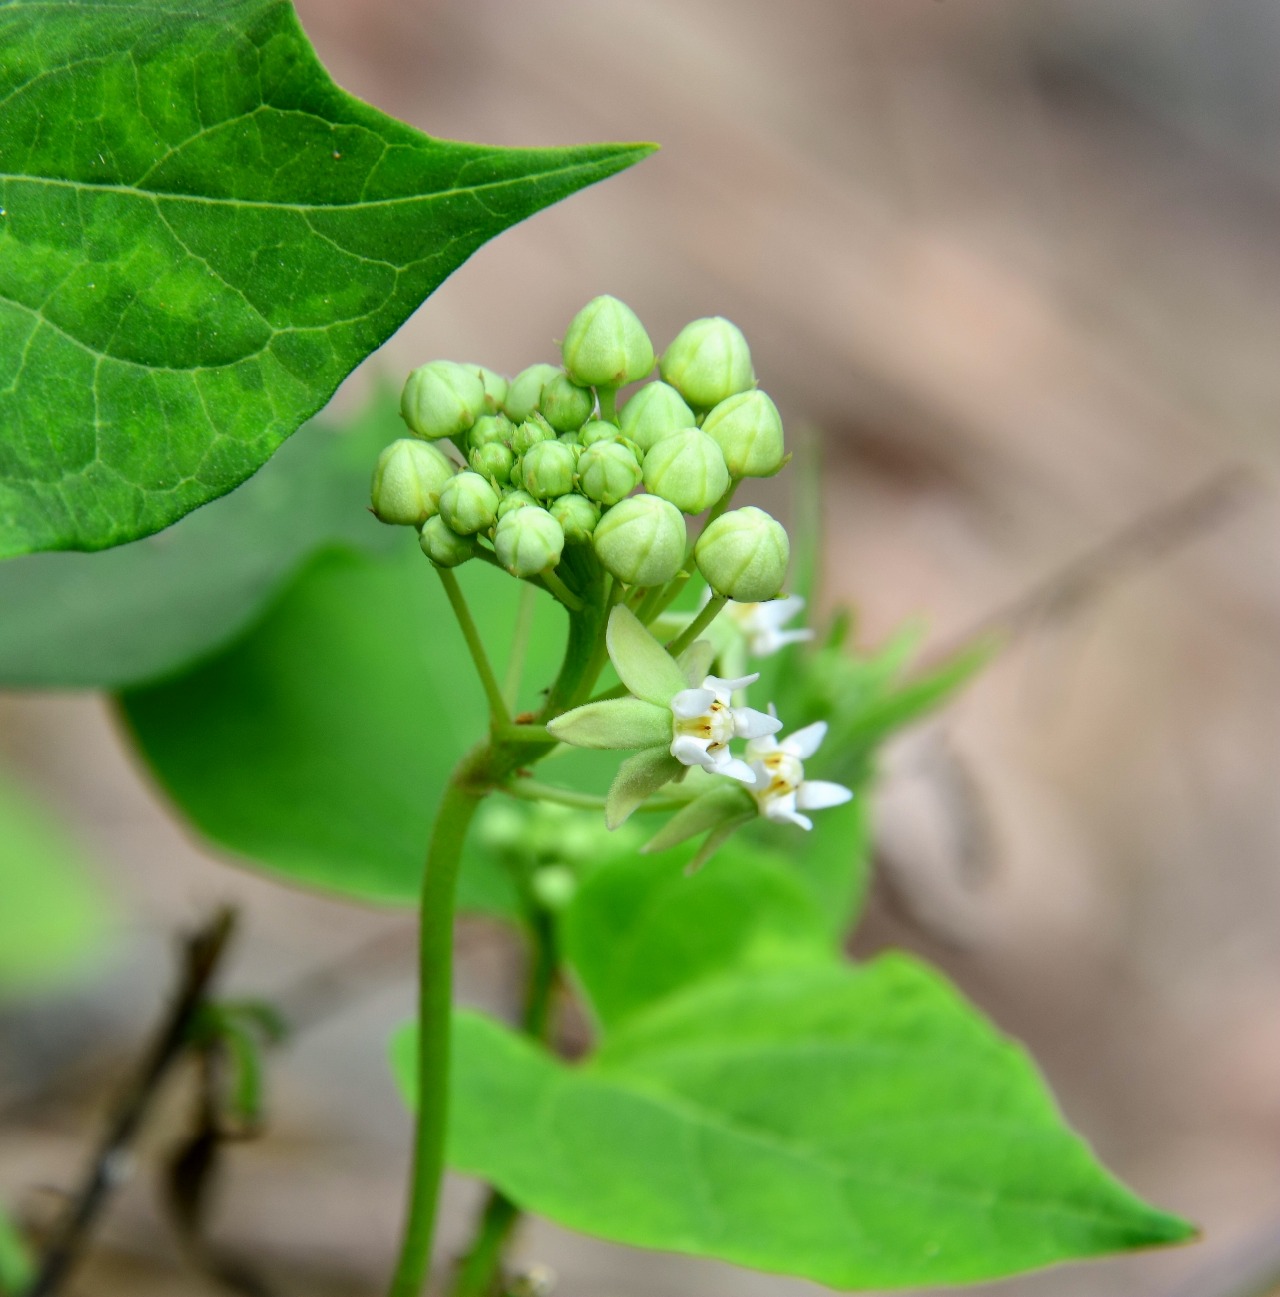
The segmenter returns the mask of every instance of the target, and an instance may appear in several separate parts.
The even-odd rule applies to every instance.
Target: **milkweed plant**
[[[431,359],[343,430],[300,426],[475,248],[516,221],[645,157],[651,145],[509,150],[432,139],[350,97],[330,81],[283,0],[226,0],[190,16],[156,1],[63,7],[15,0],[0,8],[0,558],[0,681],[11,686],[104,688],[155,781],[199,833],[242,863],[355,902],[418,908],[418,1011],[389,1041],[390,1068],[407,1107],[408,1194],[389,1296],[515,1297],[550,1292],[551,1277],[525,1253],[518,1225],[528,1213],[622,1244],[693,1254],[854,1290],[967,1284],[1040,1266],[1188,1239],[1193,1229],[1123,1186],[1068,1125],[1031,1060],[935,971],[899,952],[855,963],[844,949],[867,889],[878,754],[888,738],[949,699],[991,655],[984,641],[924,669],[914,627],[867,650],[844,613],[816,624],[820,493],[813,447],[792,446],[739,327],[715,314],[693,320],[657,351],[638,314],[614,296],[596,296],[565,325],[558,353],[507,379],[480,363]],[[0,1293],[48,1297],[62,1287],[166,1067],[186,1050],[202,1059],[199,1119],[169,1177],[191,1257],[211,1255],[199,1235],[216,1149],[269,1123],[263,1046],[281,1041],[288,1012],[207,995],[231,922],[222,918],[188,951],[187,987],[91,1172],[43,1251],[0,1213]],[[96,911],[60,863],[62,848],[0,783],[0,994],[83,939]],[[502,921],[524,952],[521,1006],[509,1023],[453,1003],[455,918],[477,911]],[[442,1255],[434,1231],[446,1166],[485,1186],[471,1236],[458,1257]],[[753,494],[777,474],[789,485],[791,533]]]

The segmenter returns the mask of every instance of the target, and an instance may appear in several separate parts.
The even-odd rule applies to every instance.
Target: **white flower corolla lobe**
[[[811,628],[786,629],[782,628],[803,610],[805,603],[803,596],[792,595],[765,602],[749,603],[727,602],[723,612],[745,639],[748,653],[753,657],[771,656],[790,644],[809,641],[815,635]]]
[[[758,674],[736,679],[724,679],[714,676],[706,676],[701,686],[680,691],[671,698],[672,726],[671,754],[684,766],[699,766],[713,773],[725,775],[746,784],[755,783],[755,773],[748,763],[731,755],[729,744],[733,738],[762,739],[777,732],[782,724],[774,717],[747,707],[733,705],[732,693],[755,682]]]
[[[753,776],[750,790],[761,814],[772,821],[792,823],[806,830],[812,829],[812,822],[804,812],[818,810],[842,804],[852,799],[852,791],[845,786],[827,781],[805,779],[803,762],[816,752],[825,737],[827,726],[825,722],[816,722],[781,740],[766,736],[748,742],[746,754]]]

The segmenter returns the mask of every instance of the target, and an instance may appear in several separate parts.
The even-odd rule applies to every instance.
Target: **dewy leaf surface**
[[[99,554],[43,553],[0,562],[0,685],[10,687],[91,687],[121,689],[176,672],[233,640],[254,620],[317,550],[344,547],[377,555],[405,545],[405,530],[379,524],[367,510],[370,471],[381,448],[404,433],[393,401],[385,393],[341,432],[320,422],[301,429],[258,474],[226,496],[198,510],[163,532]]]
[[[307,418],[322,406],[345,375],[394,331],[436,286],[487,239],[551,203],[640,159],[648,145],[519,150],[436,141],[338,89],[321,67],[286,0],[216,0],[192,9],[145,0],[9,0],[0,7],[0,448],[0,556],[46,549],[99,549],[150,534],[246,479]]]
[[[891,1288],[978,1281],[1061,1260],[1187,1238],[1189,1226],[1144,1204],[1105,1172],[1063,1122],[1030,1062],[937,978],[906,958],[890,957],[868,967],[791,970],[711,982],[630,1023],[584,1067],[570,1067],[488,1019],[461,1013],[456,1026],[450,1161],[456,1168],[489,1179],[522,1206],[562,1224],[624,1243],[692,1253],[802,1276],[842,1289]],[[413,1031],[405,1030],[392,1046],[397,1076],[411,1090]]]
[[[420,552],[412,528],[396,528],[397,553],[381,562],[351,552],[323,554],[298,576],[247,636],[180,676],[122,694],[122,708],[143,755],[178,806],[211,841],[286,880],[373,902],[414,904],[432,817],[448,774],[462,753],[486,732],[485,699],[434,568]],[[482,636],[503,671],[501,647],[512,642],[519,586],[506,574],[474,562],[458,573]],[[540,594],[520,707],[532,706],[553,677],[563,650],[564,616],[548,596]],[[515,903],[500,868],[473,850],[460,882],[463,906],[507,913]]]

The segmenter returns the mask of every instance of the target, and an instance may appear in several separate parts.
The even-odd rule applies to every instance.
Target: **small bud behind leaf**
[[[538,410],[546,383],[553,378],[560,376],[561,372],[556,366],[540,362],[527,368],[509,382],[504,408],[505,413],[515,423],[521,423]]]
[[[734,394],[751,389],[755,381],[748,344],[738,327],[721,316],[696,320],[685,326],[670,345],[661,360],[661,377],[676,389],[689,404],[697,409],[707,410]]]
[[[464,471],[454,476],[441,492],[439,502],[439,515],[450,528],[459,535],[470,535],[485,530],[495,522],[498,503],[498,493],[486,478],[473,471]]]
[[[559,433],[573,432],[580,428],[590,416],[595,406],[595,395],[587,388],[574,383],[567,375],[559,374],[544,385],[540,408],[542,413],[552,427]]]
[[[560,559],[565,541],[565,535],[559,523],[546,509],[534,506],[517,509],[508,513],[499,521],[494,537],[495,552],[499,560],[510,574],[523,578],[535,576],[556,566]]]
[[[440,493],[455,473],[454,465],[434,446],[409,438],[401,438],[381,451],[374,471],[371,488],[371,502],[374,513],[383,523],[419,526],[437,512]]]
[[[727,512],[709,524],[698,539],[694,552],[698,568],[714,592],[741,603],[754,603],[774,598],[779,592],[785,579],[789,560],[789,542],[785,529],[765,511],[750,506]]]
[[[584,450],[578,462],[578,477],[582,492],[590,499],[602,505],[614,505],[630,494],[641,479],[641,466],[634,452],[627,446],[616,440],[600,440]]]
[[[576,315],[565,335],[562,350],[566,371],[576,383],[585,386],[616,388],[645,377],[652,371],[654,363],[653,345],[636,314],[618,298],[601,296],[594,299]]]
[[[486,412],[484,383],[477,367],[437,360],[415,369],[407,379],[401,396],[401,415],[412,432],[426,440],[436,440],[464,434],[480,416]]]
[[[770,476],[779,471],[786,461],[782,420],[772,399],[764,391],[752,390],[728,397],[708,413],[702,430],[719,445],[730,473],[736,478]]]
[[[617,579],[631,585],[649,587],[664,583],[673,578],[683,563],[686,541],[686,530],[683,516],[675,506],[655,495],[639,495],[621,501],[606,512],[596,527],[592,538],[596,553],[604,567]]]
[[[683,512],[691,515],[700,513],[718,501],[729,486],[730,476],[720,449],[714,440],[697,428],[667,436],[654,445],[645,456],[643,468],[644,483],[647,490],[669,501]]]
[[[476,543],[473,537],[460,535],[454,532],[438,514],[427,521],[420,534],[420,545],[424,554],[440,567],[452,568],[459,565],[475,555]]]
[[[646,452],[662,438],[674,432],[696,426],[696,419],[692,410],[677,390],[666,382],[653,382],[642,387],[623,405],[619,418],[620,431]]]

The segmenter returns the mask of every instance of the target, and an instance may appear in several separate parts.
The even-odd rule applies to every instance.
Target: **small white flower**
[[[752,657],[766,657],[778,652],[789,644],[811,640],[814,634],[813,630],[808,628],[785,630],[781,628],[800,613],[805,603],[803,597],[795,595],[764,602],[750,603],[736,603],[731,601],[725,605],[724,613],[735,625],[746,641],[748,652]]]
[[[805,780],[803,761],[815,754],[827,732],[826,722],[816,722],[779,741],[769,737],[754,739],[748,743],[746,756],[752,771],[751,791],[762,815],[773,821],[793,823],[806,830],[812,829],[812,821],[803,812],[835,806],[849,801],[853,795],[850,789],[830,781]]]
[[[725,679],[707,675],[701,687],[682,690],[671,698],[672,728],[671,755],[685,766],[696,766],[751,784],[757,779],[752,766],[730,754],[729,743],[733,738],[762,739],[780,729],[782,724],[773,716],[745,707],[732,705],[732,693],[754,683],[758,674],[737,679]]]

